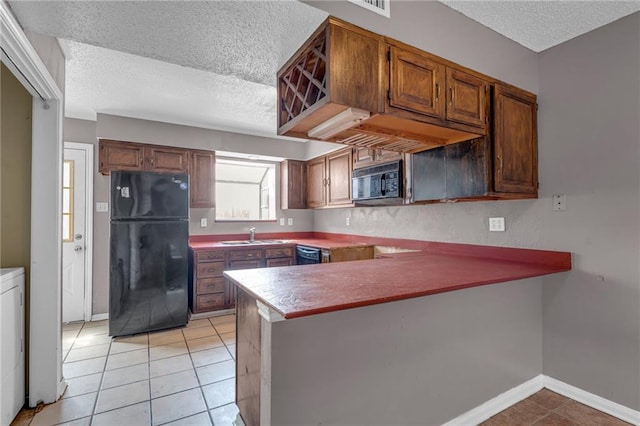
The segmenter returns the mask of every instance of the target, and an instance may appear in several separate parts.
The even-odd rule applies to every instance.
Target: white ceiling
[[[67,55],[65,112],[67,117],[95,120],[96,112],[267,136],[276,136],[276,101],[275,78],[276,71],[328,14],[296,0],[140,1],[13,1],[9,3],[20,23],[28,30],[62,39]],[[468,1],[440,0],[446,5],[534,51],[541,51],[640,9],[640,1]]]
[[[640,1],[560,1],[544,0],[530,1],[526,0],[490,1],[438,0],[443,4],[486,26],[535,52],[540,52],[640,10]]]

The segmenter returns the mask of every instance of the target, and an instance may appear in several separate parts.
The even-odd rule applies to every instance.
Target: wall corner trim
[[[544,376],[540,374],[529,380],[495,397],[457,417],[443,424],[443,426],[464,426],[474,424],[479,424],[500,412],[537,392],[543,388]]]
[[[286,320],[282,315],[258,300],[256,300],[257,305],[258,309],[258,313],[262,318],[268,322],[272,323]]]
[[[601,411],[634,425],[640,425],[640,412],[586,391],[548,376],[544,376],[543,384],[545,388]]]

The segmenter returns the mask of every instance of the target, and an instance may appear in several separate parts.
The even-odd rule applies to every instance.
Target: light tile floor
[[[34,426],[63,424],[76,426],[93,425],[231,425],[236,417],[235,394],[235,314],[190,321],[184,328],[111,339],[108,335],[107,321],[63,325],[63,372],[69,386],[58,402],[46,406],[32,418],[30,424]]]

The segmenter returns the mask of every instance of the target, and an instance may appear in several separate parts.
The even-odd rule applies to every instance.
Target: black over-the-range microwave
[[[353,171],[352,176],[352,200],[357,204],[401,204],[403,195],[402,159],[391,162],[362,168]]]

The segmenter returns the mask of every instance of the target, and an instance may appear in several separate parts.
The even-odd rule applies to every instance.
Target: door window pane
[[[62,209],[62,214],[63,226],[62,233],[64,242],[73,242],[73,191],[74,169],[74,164],[73,160],[65,160],[63,164],[63,186]]]

